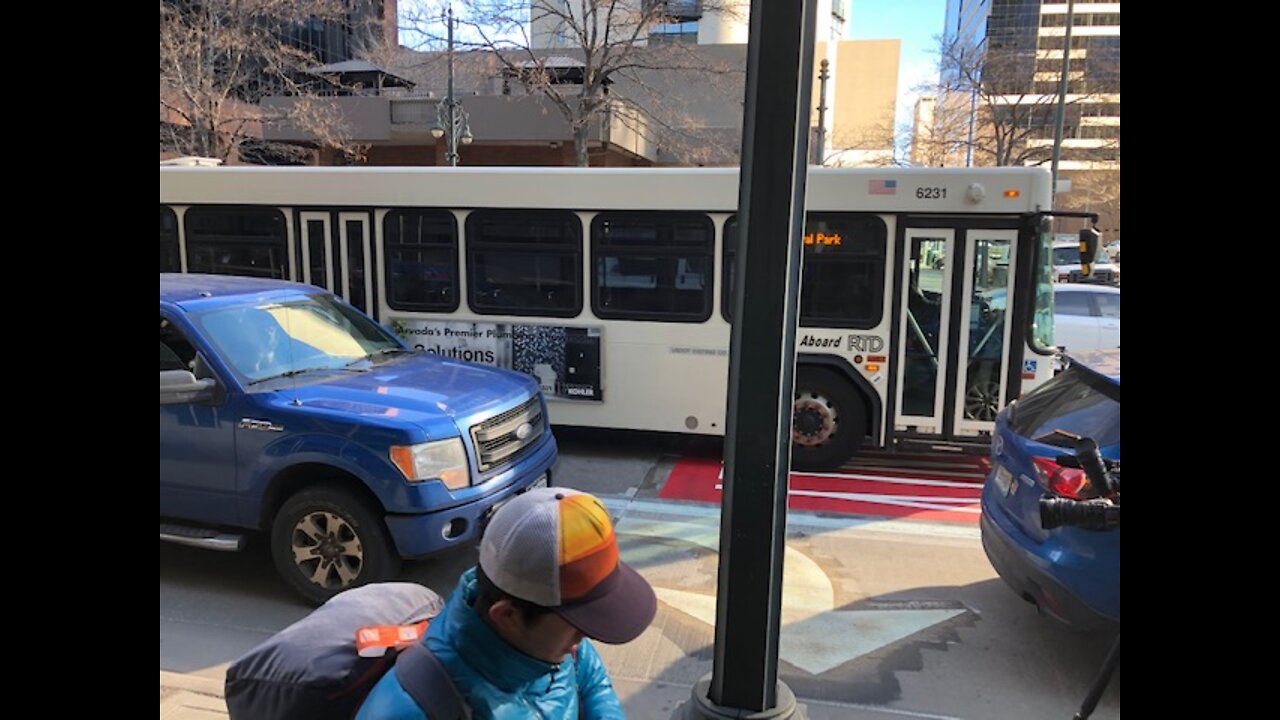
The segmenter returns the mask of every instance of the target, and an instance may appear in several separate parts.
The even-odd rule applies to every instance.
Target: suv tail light
[[[1034,457],[1033,460],[1040,477],[1041,484],[1054,494],[1077,500],[1090,498],[1090,486],[1083,470],[1078,468],[1065,467],[1048,458]]]

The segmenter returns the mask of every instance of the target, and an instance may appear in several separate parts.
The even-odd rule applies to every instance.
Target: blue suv
[[[558,454],[538,384],[530,376],[415,351],[374,321],[324,289],[290,282],[239,277],[161,273],[160,278],[160,495],[161,539],[217,549],[241,549],[248,531],[266,533],[275,565],[286,582],[317,605],[347,587],[394,578],[403,558],[421,557],[475,539],[484,521],[503,500],[547,481]]]
[[[992,468],[982,494],[981,532],[984,549],[997,572],[1019,595],[1053,617],[1081,630],[1095,630],[1117,626],[1120,620],[1120,530],[1094,531],[1068,526],[1045,529],[1041,523],[1039,500],[1046,493],[1073,499],[1086,498],[1090,487],[1082,470],[1056,462],[1067,451],[1045,442],[1056,429],[1095,440],[1103,457],[1114,464],[1113,475],[1118,478],[1120,454],[1119,348],[1074,356],[1066,370],[1002,410],[997,416],[991,451]]]

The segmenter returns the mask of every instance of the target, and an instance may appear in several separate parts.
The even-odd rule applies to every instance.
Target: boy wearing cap
[[[539,488],[515,497],[496,512],[481,540],[479,565],[464,573],[441,614],[433,620],[423,641],[439,660],[475,718],[514,719],[531,718],[625,718],[601,658],[586,637],[613,645],[632,641],[651,623],[657,608],[653,589],[634,569],[621,562],[608,512],[594,496],[566,488]],[[372,689],[356,720],[419,720],[428,717],[399,683],[396,665]]]

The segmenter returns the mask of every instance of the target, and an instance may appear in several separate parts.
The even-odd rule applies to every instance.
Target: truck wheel
[[[362,499],[339,487],[322,485],[303,489],[288,499],[276,514],[271,531],[271,552],[277,570],[288,584],[314,605],[319,605],[341,591],[358,585],[393,580],[400,568],[400,560],[381,521]]]
[[[867,433],[866,410],[860,396],[848,382],[829,370],[813,368],[798,368],[796,374],[793,421],[792,468],[804,470],[836,469],[853,455],[862,444]]]

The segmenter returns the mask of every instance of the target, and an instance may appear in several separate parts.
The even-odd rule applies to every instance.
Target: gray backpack
[[[397,653],[393,648],[380,657],[363,657],[357,653],[355,635],[362,627],[411,625],[437,616],[445,604],[431,589],[412,583],[378,583],[355,588],[336,595],[312,613],[264,641],[231,664],[226,674],[225,697],[231,720],[351,720],[370,690],[393,665],[401,667],[397,680],[432,720],[462,720],[469,717],[468,709],[442,665],[421,641]]]

